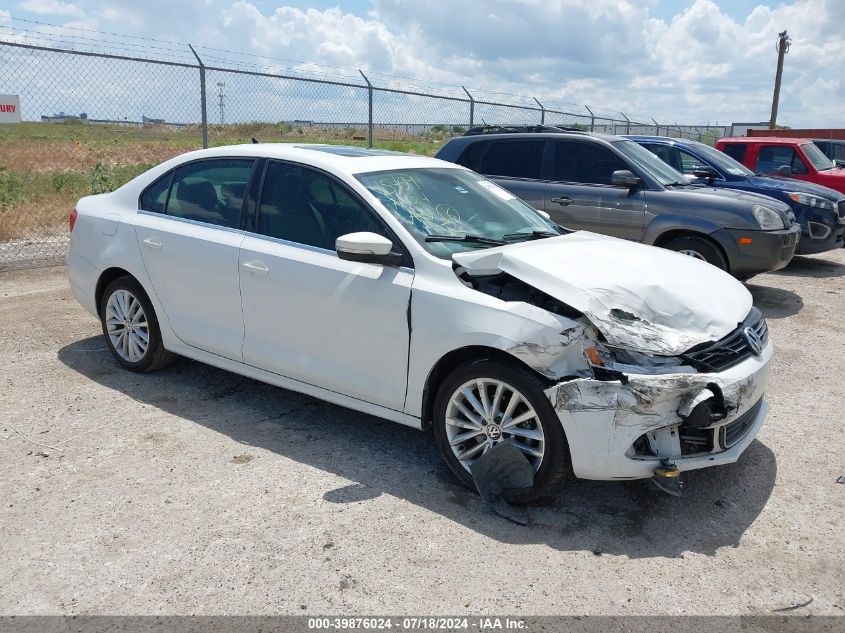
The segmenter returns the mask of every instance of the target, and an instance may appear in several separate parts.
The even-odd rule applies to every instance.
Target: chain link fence
[[[255,69],[213,58],[208,65],[192,48],[194,63],[0,41],[0,93],[19,96],[22,123],[0,126],[3,150],[0,154],[0,269],[61,262],[69,241],[67,218],[76,200],[84,195],[109,191],[156,164],[179,153],[203,147],[251,141],[346,143],[433,154],[446,139],[477,125],[552,125],[613,134],[655,134],[706,140],[727,134],[728,128],[717,126],[684,126],[612,116],[586,107],[571,111],[517,98],[508,104],[473,95],[467,89],[424,92],[373,83],[364,73],[341,81],[283,74],[271,66]]]

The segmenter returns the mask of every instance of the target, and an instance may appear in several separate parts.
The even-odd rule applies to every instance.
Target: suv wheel
[[[662,245],[662,247],[709,263],[725,271],[729,269],[725,258],[717,246],[709,240],[705,238],[693,236],[686,236],[673,239]]]
[[[508,500],[514,502],[525,502],[550,494],[567,479],[571,471],[568,447],[561,424],[553,407],[543,392],[545,385],[538,377],[517,365],[484,358],[461,366],[451,372],[440,386],[434,404],[434,437],[449,468],[462,483],[475,490],[475,485],[470,469],[473,462],[493,446],[505,442],[511,443],[523,452],[534,469],[534,484],[532,489]]]

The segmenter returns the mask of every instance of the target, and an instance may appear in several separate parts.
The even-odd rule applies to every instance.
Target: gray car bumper
[[[745,279],[757,274],[781,269],[789,263],[794,255],[799,241],[801,228],[797,223],[790,228],[778,231],[752,231],[741,229],[720,229],[709,236],[718,241],[725,251],[728,259],[731,274],[740,279]],[[740,238],[750,238],[751,243],[741,243]]]

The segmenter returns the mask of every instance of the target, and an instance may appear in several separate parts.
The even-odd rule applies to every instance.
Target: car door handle
[[[162,244],[154,240],[148,238],[143,240],[144,245],[151,250],[161,250]]]
[[[269,268],[260,263],[262,262],[253,261],[242,264],[242,268],[252,273],[265,275],[269,273]]]
[[[572,203],[573,199],[567,196],[556,197],[551,199],[551,202],[564,206],[566,206]]]

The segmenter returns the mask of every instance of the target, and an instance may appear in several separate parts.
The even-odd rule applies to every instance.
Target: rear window
[[[479,172],[486,175],[533,179],[540,179],[542,157],[545,141],[541,140],[504,140],[490,142],[489,147],[480,162]]]
[[[735,160],[739,162],[743,162],[747,149],[747,145],[739,143],[727,143],[722,147],[722,151]]]

